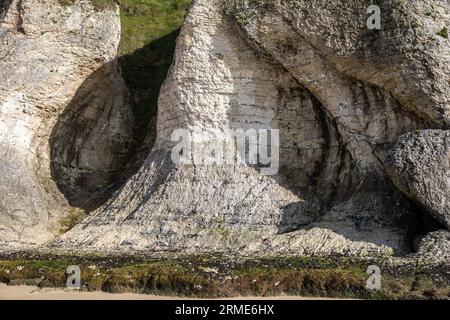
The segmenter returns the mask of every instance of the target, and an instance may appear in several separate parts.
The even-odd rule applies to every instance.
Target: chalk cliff
[[[4,249],[25,248],[43,243],[55,237],[61,229],[60,221],[91,205],[92,193],[101,192],[115,179],[114,175],[124,167],[125,156],[130,145],[133,117],[127,105],[127,90],[120,76],[115,62],[120,35],[120,24],[118,7],[114,5],[104,10],[96,10],[90,1],[78,1],[73,4],[63,5],[57,0],[11,0],[2,2],[2,9],[0,17],[0,229],[0,246]],[[75,197],[77,202],[75,208],[69,204]]]
[[[382,30],[368,30],[366,8],[360,2],[318,1],[213,1],[195,0],[180,34],[172,69],[160,93],[157,142],[141,169],[123,188],[92,216],[52,244],[57,248],[83,248],[89,251],[178,251],[187,253],[210,252],[237,252],[249,254],[328,254],[357,255],[404,254],[411,252],[424,229],[422,220],[430,218],[396,188],[385,168],[386,154],[401,135],[417,130],[448,127],[449,105],[448,41],[435,33],[448,22],[448,2],[438,1],[424,6],[418,1],[386,4],[382,9],[386,18]],[[271,128],[280,130],[280,172],[274,176],[263,176],[257,168],[246,166],[176,165],[170,160],[171,134],[178,127],[191,131],[242,128]],[[437,12],[432,24],[425,13],[432,9]],[[417,20],[421,21],[417,30],[410,25]]]
[[[450,43],[444,31],[450,26],[450,2],[443,0],[424,1],[415,0],[382,2],[382,30],[366,28],[368,1],[258,1],[194,0],[177,41],[173,64],[159,96],[156,140],[144,163],[104,204],[67,232],[52,241],[51,225],[74,208],[91,207],[110,193],[104,192],[126,170],[131,146],[133,120],[127,105],[127,92],[114,60],[120,31],[117,8],[114,4],[99,11],[86,0],[64,7],[53,1],[11,1],[2,16],[0,63],[0,131],[2,158],[0,196],[0,241],[6,245],[40,243],[52,250],[98,253],[171,252],[185,253],[218,252],[255,255],[347,255],[366,256],[419,254],[447,259],[449,243],[449,203]],[[226,164],[220,165],[175,163],[170,156],[175,142],[170,138],[175,130],[227,133],[235,129],[279,129],[280,167],[276,175],[263,175],[259,165]],[[229,135],[213,136],[219,142],[230,140]],[[194,140],[194,146],[204,147],[203,143]],[[39,242],[30,235],[39,234]]]

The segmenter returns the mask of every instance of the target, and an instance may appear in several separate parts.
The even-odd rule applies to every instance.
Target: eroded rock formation
[[[267,255],[377,255],[408,254],[418,247],[420,255],[448,257],[448,232],[440,229],[448,228],[448,149],[440,143],[450,126],[450,43],[440,32],[450,21],[450,3],[446,1],[385,1],[382,6],[382,30],[369,30],[366,25],[368,1],[254,1],[196,0],[190,9],[179,38],[172,68],[160,93],[156,143],[140,169],[108,201],[81,223],[49,244],[47,248],[73,252],[119,253],[168,251],[182,253],[220,252]],[[79,199],[88,199],[92,192],[102,192],[124,167],[128,151],[126,142],[132,134],[125,101],[126,92],[112,60],[117,41],[103,34],[95,49],[107,51],[109,59],[98,59],[105,51],[90,51],[89,55],[98,65],[87,59],[73,65],[77,73],[107,64],[81,86],[89,72],[83,73],[84,77],[68,72],[63,75],[73,77],[59,84],[64,97],[46,125],[39,142],[49,141],[52,147],[42,146],[34,153],[51,150],[53,177],[72,204],[80,206]],[[278,129],[280,133],[280,171],[271,177],[261,174],[259,166],[190,164],[174,163],[171,158],[174,143],[170,137],[176,129],[225,133],[215,139],[228,141],[227,131],[234,128],[251,129]],[[9,33],[21,39],[28,36],[19,27]],[[67,86],[80,89],[69,105],[70,91]],[[36,172],[36,168],[26,163],[23,172]],[[83,37],[81,53],[91,48]],[[33,165],[46,157],[29,156]],[[431,180],[426,176],[436,170],[440,176]],[[107,10],[94,15],[111,15],[113,11]],[[12,85],[7,85],[3,92],[11,92]],[[194,141],[194,146],[205,147],[200,142]],[[45,82],[54,79],[46,73]],[[18,187],[21,183],[9,178]],[[42,193],[32,199],[42,199]],[[43,167],[50,168],[45,160]]]
[[[421,7],[419,1],[409,1],[408,5],[394,2],[384,5],[386,21],[382,31],[369,31],[366,27],[366,8],[358,0],[347,3],[312,1],[198,1],[193,4],[179,38],[174,64],[160,95],[157,140],[153,150],[140,170],[110,201],[85,221],[53,243],[53,247],[119,251],[180,251],[188,253],[211,251],[270,254],[346,254],[367,255],[408,253],[419,225],[420,213],[393,185],[383,165],[386,152],[400,135],[414,130],[448,126],[448,43],[435,34],[435,29],[448,21],[448,3],[441,1],[432,1],[437,16],[432,25],[414,31],[409,24],[418,17],[425,23],[428,5]],[[281,169],[278,175],[271,177],[262,176],[256,168],[245,166],[176,165],[170,160],[171,132],[180,127],[192,131],[237,128],[280,128]],[[417,13],[411,7],[423,10]],[[341,19],[344,14],[352,18]]]
[[[56,184],[67,186],[66,191],[75,190],[77,200],[83,199],[82,191],[89,193],[100,189],[113,182],[109,176],[123,165],[123,155],[130,146],[132,116],[127,106],[126,89],[119,75],[115,61],[120,35],[119,13],[117,6],[100,11],[95,10],[90,1],[75,1],[73,5],[61,5],[58,0],[12,0],[3,2],[0,19],[0,245],[3,249],[26,248],[43,243],[55,237],[61,228],[60,220],[79,209],[70,207]]]

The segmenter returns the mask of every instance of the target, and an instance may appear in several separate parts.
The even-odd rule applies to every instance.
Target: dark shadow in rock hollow
[[[10,4],[11,0],[0,0],[0,18],[6,10],[7,6]]]
[[[108,192],[127,167],[133,142],[133,118],[127,104],[128,96],[127,91],[117,69],[117,62],[114,61],[103,66],[90,75],[79,88],[74,97],[57,121],[50,138],[52,176],[71,205],[89,211],[94,209],[107,197]]]
[[[338,124],[334,118],[326,112],[326,108],[313,96],[314,106],[317,110],[322,110],[320,117],[323,128],[329,128],[323,131],[323,137],[327,142],[324,155],[321,161],[321,165],[313,176],[309,184],[311,188],[302,194],[310,195],[305,202],[294,203],[282,208],[283,214],[278,230],[279,233],[286,233],[308,225],[298,218],[302,216],[310,217],[313,222],[310,226],[317,226],[328,229],[351,240],[371,242],[377,245],[389,245],[388,240],[377,235],[379,230],[386,230],[387,237],[396,237],[395,233],[401,233],[404,240],[399,253],[408,253],[412,251],[412,240],[417,232],[416,227],[420,213],[414,205],[394,187],[387,175],[382,168],[382,164],[374,157],[372,166],[367,169],[359,169],[359,163],[365,161],[351,155],[343,141]],[[399,122],[397,136],[417,128],[423,128],[425,124],[407,111],[402,110],[399,103],[392,98],[392,110]],[[386,114],[390,109],[383,102],[382,95],[373,94],[378,100],[373,101],[367,98],[366,105],[369,110],[368,114]],[[380,140],[386,143],[392,142],[397,137],[387,134],[372,139],[374,148]],[[379,89],[368,85],[364,92],[375,93],[382,93]],[[389,132],[390,127],[386,126],[385,132]]]
[[[119,63],[121,67],[123,77],[130,92],[130,103],[136,119],[135,137],[145,150],[142,150],[143,154],[147,155],[156,135],[156,119],[158,107],[158,101],[160,89],[167,76],[170,67],[172,63],[177,39],[180,29],[178,29],[153,41],[142,48],[137,50],[131,54],[123,56],[119,58]]]
[[[140,167],[154,143],[156,132],[156,117],[159,92],[172,63],[177,37],[180,29],[153,41],[142,48],[102,67],[93,73],[79,88],[73,99],[55,125],[50,139],[52,176],[60,189],[72,206],[81,208],[89,212],[96,209],[110,197],[113,191],[118,189]],[[123,79],[113,70],[120,65]],[[128,91],[123,84],[124,79]]]

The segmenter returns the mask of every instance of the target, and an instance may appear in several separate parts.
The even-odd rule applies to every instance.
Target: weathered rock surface
[[[428,1],[414,0],[396,1],[392,0],[380,2],[381,16],[381,30],[369,30],[366,25],[369,16],[366,12],[372,1],[349,0],[344,2],[338,1],[288,1],[272,0],[263,2],[243,0],[243,1],[222,1],[237,21],[248,37],[260,51],[268,53],[293,73],[298,72],[297,78],[322,101],[328,96],[340,96],[340,94],[332,94],[328,84],[343,75],[383,89],[392,94],[405,110],[409,110],[426,120],[430,126],[442,126],[449,127],[450,113],[449,101],[450,97],[450,41],[439,34],[450,23],[450,4],[448,0],[436,0]],[[342,80],[332,86],[338,88]],[[292,68],[301,64],[302,68]]]
[[[119,75],[115,61],[120,35],[119,11],[117,7],[96,12],[90,1],[80,0],[69,6],[62,6],[58,0],[11,0],[2,2],[3,6],[0,17],[0,223],[0,249],[11,249],[41,244],[55,237],[61,227],[59,221],[63,217],[74,213],[56,184],[68,185],[86,192],[98,191],[97,186],[107,184],[111,173],[117,171],[129,146],[132,118],[126,104],[126,89]]]
[[[448,164],[435,164],[443,157],[445,146],[434,147],[436,138],[425,138],[423,148],[432,150],[427,156],[419,156],[414,143],[406,149],[395,147],[392,151],[400,169],[386,165],[386,153],[402,135],[419,130],[431,134],[430,129],[450,129],[450,41],[437,33],[450,24],[450,5],[448,1],[386,1],[382,6],[382,30],[367,30],[367,6],[360,1],[251,1],[195,0],[180,34],[171,71],[160,93],[156,143],[138,172],[102,206],[85,220],[49,244],[47,248],[73,252],[115,252],[122,253],[168,251],[181,253],[222,252],[267,255],[365,255],[408,254],[416,234],[426,232],[419,222],[421,213],[410,199],[424,206],[442,223],[446,223],[448,177],[443,175],[429,184],[424,176],[432,170],[448,173]],[[0,85],[1,120],[5,127],[24,120],[21,109],[32,110],[25,134],[5,131],[4,137],[15,137],[12,142],[0,144],[0,151],[24,162],[10,160],[0,169],[11,175],[0,194],[3,198],[0,219],[4,243],[21,243],[17,226],[28,226],[33,216],[33,231],[46,236],[40,242],[53,237],[47,230],[62,210],[52,210],[64,201],[55,186],[55,181],[72,205],[92,207],[125,166],[131,133],[131,118],[126,109],[126,91],[113,61],[119,33],[117,14],[110,9],[95,13],[87,1],[78,1],[75,6],[62,7],[49,0],[36,4],[36,12],[26,5],[33,0],[23,0],[9,6],[2,25],[1,41],[12,44],[0,48],[1,77],[16,81]],[[280,129],[280,171],[272,176],[262,175],[259,166],[241,165],[175,164],[171,158],[173,131],[179,129],[224,133],[213,138],[220,142],[229,141],[228,129]],[[18,75],[35,70],[36,60],[30,60],[30,51],[44,59],[47,71],[18,81]],[[49,184],[55,197],[48,197],[41,189]],[[440,192],[422,193],[424,182],[429,190],[447,187]],[[23,45],[31,47],[26,53],[10,53]],[[54,30],[46,21],[53,16],[58,23]],[[24,197],[22,185],[30,186],[29,197]],[[75,21],[82,21],[80,29],[70,30]],[[405,162],[408,156],[418,158],[415,163]],[[436,241],[423,240],[421,248]],[[194,147],[206,147],[195,140]],[[90,28],[92,21],[96,21],[96,29]],[[20,140],[30,135],[30,142]]]
[[[432,24],[414,31],[410,25],[420,14],[411,9],[419,6],[419,1],[411,1],[407,4],[392,3],[383,7],[388,18],[382,31],[367,31],[365,9],[358,0],[348,2],[274,1],[266,2],[240,1],[238,6],[216,1],[196,0],[193,4],[179,38],[174,64],[160,95],[157,138],[155,147],[138,173],[105,205],[89,218],[53,243],[52,247],[88,251],[178,251],[188,253],[204,251],[226,251],[267,254],[314,254],[372,255],[410,252],[411,234],[416,228],[417,211],[392,184],[380,159],[386,146],[391,146],[401,134],[428,127],[448,125],[448,43],[434,33],[438,25],[448,22],[448,2],[432,1],[437,18]],[[190,131],[237,128],[280,128],[281,166],[279,174],[271,177],[262,176],[257,168],[244,166],[174,165],[170,159],[170,137],[174,129],[184,128]],[[420,21],[428,21],[425,14]]]
[[[417,254],[420,256],[429,258],[433,259],[437,259],[446,261],[450,261],[450,232],[445,230],[441,230],[439,231],[431,232],[421,240]]]
[[[396,186],[408,196],[419,204],[437,220],[448,228],[450,228],[450,131],[440,130],[426,130],[406,134],[401,137],[389,154],[386,166]]]

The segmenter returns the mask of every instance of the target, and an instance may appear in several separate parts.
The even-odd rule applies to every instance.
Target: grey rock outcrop
[[[450,228],[450,131],[440,130],[426,130],[407,134],[401,137],[390,153],[386,165],[387,169],[395,184],[402,191],[411,199],[420,204],[424,211],[428,212],[438,221],[448,228]]]
[[[196,0],[191,8],[179,38],[174,63],[160,95],[157,142],[138,173],[102,207],[82,223],[52,243],[51,247],[85,251],[175,251],[189,253],[226,251],[257,254],[311,254],[374,255],[410,252],[410,233],[415,227],[417,212],[406,197],[394,187],[383,166],[384,150],[395,142],[400,135],[419,129],[448,126],[449,109],[448,72],[449,45],[434,30],[448,22],[449,7],[446,1],[431,1],[437,20],[412,31],[411,23],[420,17],[420,22],[427,22],[427,16],[414,11],[422,1],[391,2],[383,8],[388,18],[382,31],[367,31],[365,8],[359,1],[268,1],[216,1]],[[281,157],[279,174],[272,177],[261,176],[257,168],[245,166],[174,165],[170,159],[171,135],[175,129],[184,128],[190,131],[236,128],[280,128]]]
[[[433,259],[437,259],[446,261],[450,261],[450,232],[445,230],[441,230],[439,231],[431,232],[422,239],[419,245],[417,254],[421,257],[425,257]]]
[[[119,75],[115,61],[120,35],[119,12],[117,6],[100,11],[95,10],[90,1],[78,0],[67,6],[63,5],[57,0],[4,0],[0,19],[0,249],[5,250],[31,247],[53,239],[61,229],[60,220],[79,209],[71,207],[57,186],[62,179],[89,192],[96,188],[91,186],[109,181],[102,173],[115,171],[128,149],[133,118],[126,104],[126,89]],[[92,154],[92,148],[101,148],[101,153]],[[72,121],[74,113],[78,120]],[[85,177],[90,174],[95,177]]]

